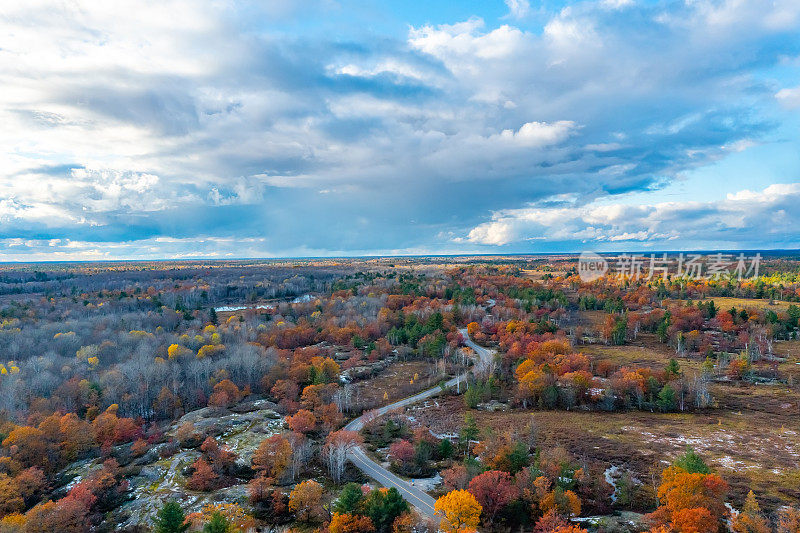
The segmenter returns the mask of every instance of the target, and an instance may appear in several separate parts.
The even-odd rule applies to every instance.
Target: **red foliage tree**
[[[391,444],[389,451],[390,457],[401,466],[405,465],[414,460],[415,452],[413,444],[407,440],[402,439]]]
[[[509,474],[505,472],[496,470],[490,470],[475,477],[470,481],[467,490],[474,495],[483,508],[483,512],[485,517],[489,523],[493,523],[496,514],[517,497],[517,491]]]
[[[231,381],[227,379],[221,381],[214,386],[213,391],[208,401],[208,406],[221,407],[228,407],[236,403],[242,398],[242,394],[238,387]]]
[[[207,491],[212,490],[218,485],[219,477],[206,460],[202,458],[196,460],[192,466],[193,472],[190,478],[187,482],[187,487],[193,490],[202,491]]]

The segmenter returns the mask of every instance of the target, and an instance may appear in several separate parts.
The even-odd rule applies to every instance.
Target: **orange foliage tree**
[[[559,515],[553,510],[551,510],[541,517],[534,528],[534,533],[588,533],[587,530],[571,524]]]
[[[260,474],[277,479],[281,478],[285,473],[291,461],[292,455],[292,448],[290,442],[284,437],[280,435],[274,435],[261,442],[258,448],[253,455],[252,462],[254,467]]]
[[[369,517],[344,513],[334,513],[329,524],[328,529],[330,533],[369,533],[375,530],[375,526]]]
[[[301,409],[294,415],[286,418],[287,423],[292,430],[296,432],[305,434],[314,431],[316,423],[316,418],[313,413],[305,409]]]
[[[581,509],[581,502],[579,497],[571,490],[564,490],[557,486],[555,489],[547,493],[541,500],[539,504],[541,510],[545,513],[552,511],[559,515],[568,517],[580,515]]]
[[[708,468],[692,450],[688,450],[686,454],[678,459],[674,464],[663,471],[661,484],[658,490],[659,508],[649,516],[658,525],[668,525],[678,533],[716,533],[720,520],[729,514],[724,502],[728,487],[727,483],[719,476],[709,472]]]
[[[791,533],[800,531],[800,509],[792,507],[786,507],[779,512],[778,526],[777,531],[779,533]]]
[[[9,449],[11,457],[23,465],[30,466],[38,466],[47,471],[52,466],[49,458],[47,442],[42,431],[36,428],[27,426],[18,426],[3,440],[2,445]]]
[[[213,490],[218,485],[219,479],[218,474],[214,471],[209,463],[204,458],[199,458],[192,464],[193,472],[190,478],[187,482],[187,487],[193,490],[204,491]]]
[[[208,406],[221,407],[228,407],[238,402],[243,397],[242,393],[236,385],[232,381],[225,379],[214,385],[213,391],[208,401]]]

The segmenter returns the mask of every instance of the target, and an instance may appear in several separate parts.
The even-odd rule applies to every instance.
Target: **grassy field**
[[[679,358],[671,347],[658,341],[655,335],[650,333],[638,334],[637,339],[630,341],[627,345],[618,346],[598,344],[587,344],[575,346],[575,350],[580,352],[587,356],[595,363],[605,359],[610,360],[620,366],[643,366],[658,370],[663,369],[671,357],[677,359],[682,369],[689,372],[700,372],[700,368],[704,359],[696,355],[691,355]]]
[[[530,411],[516,410],[494,413],[472,410],[479,427],[501,432],[514,428],[522,428],[531,421],[536,424],[541,446],[565,446],[576,458],[627,467],[643,480],[657,479],[657,474],[690,444],[731,484],[731,500],[736,504],[742,503],[751,487],[768,509],[780,502],[800,502],[800,436],[796,422],[800,413],[800,393],[753,386],[739,388],[726,396],[722,408],[695,414],[665,414],[642,412],[607,413],[578,411]],[[413,410],[414,424],[437,428],[438,433],[457,432],[466,411],[462,398],[453,396],[442,400],[437,408]]]
[[[418,360],[394,363],[374,377],[366,381],[354,383],[355,391],[353,396],[358,399],[361,404],[373,408],[401,399],[434,386],[446,377],[437,366],[429,361]]]
[[[774,353],[787,360],[778,365],[778,370],[784,375],[791,379],[792,383],[796,385],[800,383],[800,340],[792,340],[788,341],[777,341],[774,345]]]
[[[602,327],[607,315],[604,311],[598,310],[587,310],[585,311],[580,311],[580,324],[585,328],[599,331]]]
[[[734,307],[738,310],[745,309],[770,309],[776,312],[786,311],[792,302],[779,301],[775,300],[772,304],[768,299],[750,299],[727,297],[709,297],[702,301],[706,302],[710,300],[714,301],[716,307],[724,311],[726,311]],[[671,300],[671,302],[677,302],[681,300]]]
[[[562,277],[566,276],[567,272],[566,270],[555,270],[525,269],[521,269],[522,275],[530,279],[538,281],[543,279],[546,276],[558,277]]]
[[[664,365],[671,357],[675,357],[675,352],[668,345],[657,343],[653,346],[648,343],[645,335],[640,335],[638,339],[629,344],[619,346],[596,344],[587,344],[578,346],[574,348],[595,360],[610,359],[621,365],[628,365],[637,364],[649,366],[654,365]]]
[[[800,356],[800,340],[775,342],[774,352],[787,360],[777,366],[783,377],[792,377],[789,383],[751,384],[740,382],[712,383],[709,388],[715,402],[714,408],[695,413],[666,414],[634,411],[613,413],[585,411],[546,411],[514,409],[503,412],[472,411],[480,428],[497,432],[524,427],[532,420],[538,429],[540,446],[564,446],[579,460],[623,467],[645,482],[657,482],[661,470],[690,445],[731,485],[730,502],[739,507],[750,489],[756,493],[764,508],[770,510],[787,503],[800,504]],[[620,366],[645,366],[661,370],[674,356],[687,374],[698,373],[704,358],[697,354],[677,358],[674,349],[659,342],[654,334],[645,332],[622,347],[597,344],[576,345],[575,350],[584,353],[594,361],[611,360]],[[462,397],[450,396],[425,409],[413,408],[414,425],[433,427],[440,433],[457,433],[467,410]],[[720,309],[740,309],[769,308],[783,312],[789,304],[781,301],[772,306],[767,300],[749,300],[730,298],[714,298]],[[606,315],[601,311],[581,312],[581,324],[588,328],[600,326]]]

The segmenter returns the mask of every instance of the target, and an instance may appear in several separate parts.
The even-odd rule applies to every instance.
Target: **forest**
[[[574,256],[413,258],[283,261],[221,261],[5,264],[0,269],[0,532],[91,531],[324,531],[332,533],[386,533],[487,531],[681,533],[800,532],[800,339],[800,258],[767,255],[758,278],[614,277],[582,282]],[[402,481],[398,488],[373,477],[350,461],[356,448]],[[433,395],[383,413],[379,408],[432,388]],[[436,503],[429,511],[402,488],[425,491]],[[468,340],[491,352],[491,362],[479,365]],[[364,420],[355,431],[348,423]]]

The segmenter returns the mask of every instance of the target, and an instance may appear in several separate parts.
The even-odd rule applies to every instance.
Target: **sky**
[[[409,1],[285,0],[253,2],[182,0],[96,2],[92,0],[0,2],[0,261],[221,258],[669,250],[800,248],[800,3],[795,0],[603,0],[572,2],[551,0]]]

